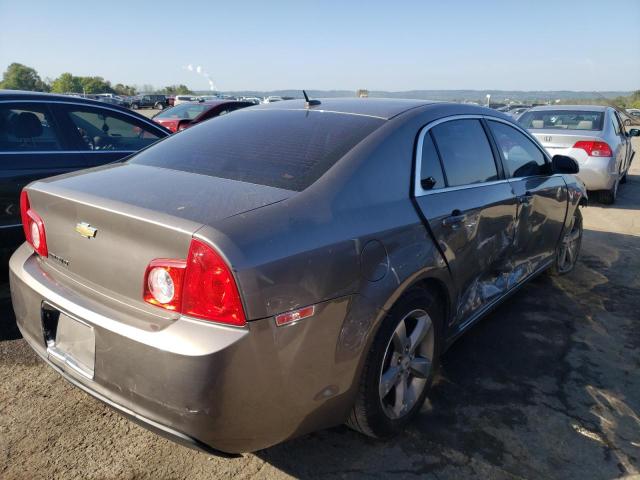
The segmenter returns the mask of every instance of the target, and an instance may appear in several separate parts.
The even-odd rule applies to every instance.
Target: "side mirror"
[[[634,128],[634,129],[629,130],[628,135],[630,137],[636,137],[640,136],[640,129],[638,129]]]
[[[579,171],[579,166],[576,160],[571,157],[562,155],[554,155],[552,159],[552,167],[553,173],[570,174],[577,174]]]
[[[176,132],[178,132],[184,130],[190,126],[191,124],[191,120],[185,119],[179,121],[177,127]]]
[[[423,179],[421,179],[421,187],[425,190],[430,190],[435,186],[436,182],[435,178],[431,176],[428,177]]]

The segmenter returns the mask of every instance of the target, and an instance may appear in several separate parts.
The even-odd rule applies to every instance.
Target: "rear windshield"
[[[319,178],[346,153],[383,123],[381,119],[364,116],[296,110],[242,110],[219,118],[214,122],[205,122],[170,137],[151,148],[142,151],[130,160],[131,163],[167,168],[298,191],[305,189]]]
[[[193,119],[210,107],[205,104],[184,103],[166,110],[156,115],[155,118],[160,119]]]
[[[556,129],[579,130],[590,130],[597,131],[602,130],[604,116],[603,112],[568,110],[541,110],[539,111],[530,111],[525,113],[518,119],[518,123],[523,127],[529,129]]]

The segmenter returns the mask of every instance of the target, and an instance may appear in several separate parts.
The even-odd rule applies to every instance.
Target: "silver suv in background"
[[[578,176],[585,184],[588,190],[597,192],[600,203],[613,204],[616,199],[619,184],[625,182],[627,173],[634,155],[630,137],[640,135],[640,130],[634,128],[627,133],[618,114],[614,108],[605,106],[571,106],[564,105],[534,107],[520,116],[517,123],[529,130],[542,144],[551,156],[559,154],[569,156],[577,160],[580,170]]]

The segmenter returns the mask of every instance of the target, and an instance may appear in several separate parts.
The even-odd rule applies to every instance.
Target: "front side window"
[[[421,184],[422,188],[427,190],[432,189],[437,189],[445,187],[445,183],[442,168],[434,142],[430,132],[427,132],[423,138],[423,143],[421,155]]]
[[[492,151],[484,130],[479,120],[473,119],[460,119],[446,122],[435,126],[431,131],[440,154],[446,175],[448,186],[457,186],[497,180],[498,175]]]
[[[535,144],[523,134],[514,128],[501,122],[489,121],[490,127],[497,144],[502,154],[508,173],[511,178],[545,174],[547,170],[545,159],[543,154]]]
[[[61,150],[59,138],[54,128],[53,120],[46,106],[42,105],[20,104],[0,104],[0,152],[48,151]]]
[[[151,129],[135,121],[117,113],[89,108],[72,108],[67,111],[68,117],[77,130],[82,140],[80,144],[82,150],[105,151],[133,151],[141,149],[160,139],[158,134]]]

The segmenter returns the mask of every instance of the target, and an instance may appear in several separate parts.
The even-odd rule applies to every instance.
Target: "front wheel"
[[[136,110],[139,108],[138,104],[134,103],[131,105],[131,109]]]
[[[557,250],[555,261],[550,271],[554,275],[564,275],[572,271],[576,264],[581,248],[581,243],[583,231],[582,215],[580,209],[576,208],[573,218],[572,224],[567,233],[565,233]]]
[[[163,104],[159,103],[157,103],[155,107],[158,110],[163,110],[164,108]]]
[[[416,287],[408,291],[392,308],[379,329],[365,363],[356,400],[347,425],[362,433],[375,438],[387,438],[399,432],[419,411],[425,399],[439,365],[440,343],[440,326],[443,320],[442,307],[431,292],[422,288]]]

